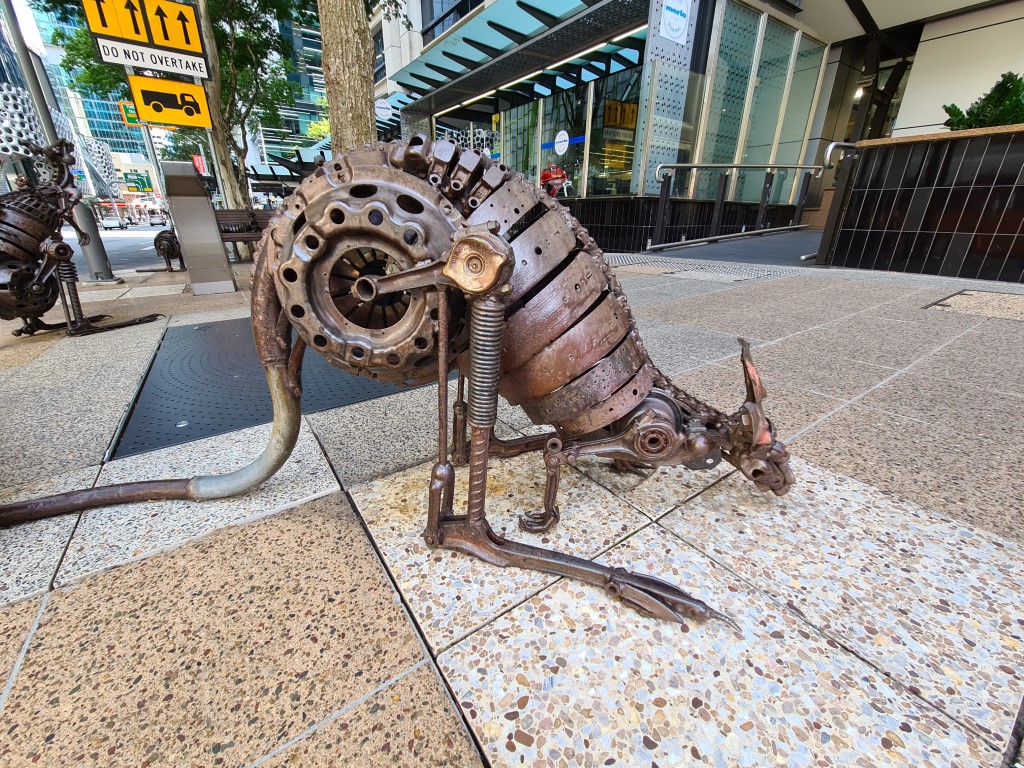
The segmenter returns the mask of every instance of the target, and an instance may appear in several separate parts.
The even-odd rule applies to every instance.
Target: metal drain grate
[[[266,423],[272,420],[272,408],[263,370],[257,356],[248,318],[191,326],[171,328],[167,330],[113,456],[121,458]],[[320,355],[310,351],[304,358],[302,412],[312,413],[388,395],[408,388],[348,374],[332,366]]]

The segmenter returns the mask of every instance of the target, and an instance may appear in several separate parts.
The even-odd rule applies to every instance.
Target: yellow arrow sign
[[[145,0],[146,15],[152,35],[152,42],[163,47],[199,53],[203,53],[203,48],[196,9],[191,5],[171,0]]]
[[[149,37],[146,30],[142,0],[84,0],[84,9],[89,29],[94,33],[127,40],[149,42]]]
[[[128,80],[139,119],[148,123],[193,127],[210,128],[212,124],[203,86],[189,83],[143,76],[129,75]]]

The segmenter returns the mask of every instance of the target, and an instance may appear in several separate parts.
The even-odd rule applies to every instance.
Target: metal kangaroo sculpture
[[[64,326],[45,323],[40,318],[54,306],[60,296],[61,284],[77,280],[77,272],[72,262],[73,250],[61,237],[61,226],[68,224],[74,227],[82,244],[89,244],[89,237],[80,230],[72,217],[73,210],[81,198],[81,193],[75,186],[71,168],[75,161],[73,144],[64,139],[46,148],[25,141],[29,153],[41,156],[50,167],[50,179],[33,188],[24,176],[17,179],[19,189],[0,196],[0,319],[9,320],[21,318],[24,326],[14,331],[14,335],[32,335],[41,330],[53,330]]]
[[[625,296],[596,243],[566,209],[518,174],[476,152],[418,135],[408,142],[379,143],[343,153],[303,181],[264,234],[253,270],[252,329],[274,402],[274,425],[269,445],[255,462],[230,474],[110,486],[0,507],[0,524],[120,502],[162,498],[211,499],[248,491],[274,474],[291,453],[299,431],[301,359],[308,345],[345,371],[406,384],[438,382],[438,458],[432,469],[423,538],[428,546],[456,549],[500,566],[518,566],[576,578],[598,586],[646,614],[673,621],[725,617],[671,583],[508,539],[490,527],[486,515],[488,459],[534,451],[542,452],[547,482],[543,508],[526,512],[519,521],[525,531],[544,531],[559,520],[557,497],[561,467],[583,455],[610,458],[622,469],[651,465],[709,469],[725,458],[763,491],[784,494],[793,482],[786,451],[761,407],[765,394],[745,342],[741,342],[747,402],[727,416],[673,385],[652,363],[638,334]],[[535,423],[555,426],[550,434],[504,442],[493,435],[499,394],[524,409]],[[465,511],[455,511],[454,467],[468,465],[469,489]],[[448,373],[459,370],[451,442],[448,433]]]

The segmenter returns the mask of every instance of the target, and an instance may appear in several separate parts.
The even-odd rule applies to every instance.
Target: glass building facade
[[[496,117],[501,140],[493,154],[508,166],[540,182],[546,169],[565,174],[567,181],[558,196],[573,197],[658,194],[659,182],[655,172],[659,163],[699,163],[796,165],[802,163],[827,48],[779,15],[733,0],[701,4],[702,22],[711,32],[700,58],[707,66],[685,66],[667,59],[637,60],[635,65],[601,77],[601,64],[586,64],[575,80],[546,72],[548,95],[500,112]],[[672,193],[698,199],[715,198],[721,169],[679,174]],[[766,179],[763,168],[731,172],[728,181],[729,200],[758,202]],[[795,197],[800,171],[777,169],[770,202],[787,204]],[[451,136],[462,123],[441,117],[436,120],[436,136]]]

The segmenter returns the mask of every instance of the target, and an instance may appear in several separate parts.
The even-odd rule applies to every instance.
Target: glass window
[[[735,159],[753,61],[753,53],[757,39],[761,14],[730,0],[726,8],[711,94],[701,162],[730,163]],[[717,189],[718,171],[701,172],[697,187],[698,197],[713,197]]]
[[[795,164],[800,163],[804,138],[817,85],[824,48],[822,44],[803,36],[798,51],[788,99],[786,105],[774,162]],[[776,180],[772,195],[772,202],[784,202],[789,199],[794,181],[803,173],[789,171],[784,177],[781,171]]]
[[[633,173],[634,149],[642,69],[635,67],[595,81],[594,98],[592,109],[587,190],[587,195],[604,195],[629,194]]]
[[[746,143],[740,162],[754,164],[770,162],[784,95],[796,31],[771,19],[767,23],[760,54],[748,123]],[[757,170],[739,172],[735,200],[759,201],[764,181],[764,172]]]
[[[523,173],[531,180],[537,180],[537,147],[539,102],[535,101],[503,112],[502,120],[501,162],[512,169]]]
[[[582,171],[585,143],[587,87],[582,85],[568,90],[557,92],[543,100],[544,109],[541,144],[541,182],[547,184],[547,188],[559,197],[578,197],[581,191]],[[568,142],[561,155],[562,145],[555,141],[564,130]]]
[[[386,71],[384,51],[384,43],[382,34],[382,30],[378,30],[373,34],[374,52],[374,67],[373,76],[375,84],[385,79],[386,75]],[[320,63],[318,60],[317,64],[319,67]]]

